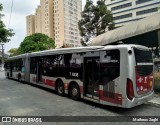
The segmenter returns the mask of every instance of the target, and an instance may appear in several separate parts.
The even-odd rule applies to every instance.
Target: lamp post
[[[1,67],[2,65],[1,69],[3,72],[4,68],[4,44],[0,44],[2,47],[1,51],[2,49],[2,60],[1,58],[2,62],[2,63]]]

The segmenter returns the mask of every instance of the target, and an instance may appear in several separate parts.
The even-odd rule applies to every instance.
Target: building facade
[[[41,20],[38,21],[41,21],[42,31],[43,34],[45,34],[50,37],[54,39],[54,4],[53,6],[54,1],[52,0],[40,0],[41,12]]]
[[[135,21],[146,17],[156,13],[160,11],[159,6],[160,8],[160,0],[106,0],[106,4],[108,9],[112,11],[114,19],[116,26],[117,27],[125,25],[129,22]]]
[[[33,15],[28,15],[26,18],[26,30],[27,36],[31,35],[35,33],[35,16]]]
[[[81,41],[80,33],[78,27],[78,22],[81,18],[82,4],[82,0],[40,0],[40,6],[37,7],[35,14],[35,32],[32,33],[42,33],[47,35],[55,40],[56,49],[57,48],[59,48],[63,46],[76,47],[81,45],[80,41]],[[29,26],[27,22],[27,29],[28,27]]]
[[[35,33],[42,33],[42,19],[41,10],[41,6],[38,6],[35,13]]]
[[[64,45],[74,47],[81,46],[80,39],[81,39],[80,34],[78,27],[78,22],[81,18],[82,5],[82,1],[80,0],[54,0],[54,15],[55,33],[55,38],[56,44],[58,48]]]

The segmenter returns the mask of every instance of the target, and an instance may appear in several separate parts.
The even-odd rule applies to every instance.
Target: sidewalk
[[[0,78],[4,78],[5,76],[5,72],[0,70]]]
[[[3,72],[4,70],[4,68],[3,70],[0,64],[0,72]]]
[[[160,93],[155,93],[154,98],[148,102],[151,103],[160,105]]]

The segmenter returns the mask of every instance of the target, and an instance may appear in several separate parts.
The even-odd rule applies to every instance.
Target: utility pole
[[[2,47],[1,51],[2,49],[2,65],[1,69],[3,72],[4,68],[4,44],[0,44]]]

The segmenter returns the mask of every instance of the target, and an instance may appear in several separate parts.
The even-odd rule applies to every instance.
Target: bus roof
[[[27,52],[26,54],[19,55],[7,58],[9,59],[7,60],[13,59],[17,59],[26,57],[27,54],[28,56]]]
[[[28,55],[29,57],[40,56],[48,55],[61,54],[73,53],[82,52],[86,52],[98,50],[111,49],[125,48],[133,47],[145,49],[149,49],[148,48],[140,45],[128,44],[130,45],[125,44],[121,44],[119,45],[113,45],[101,46],[97,46],[81,47],[69,48],[65,48],[55,49],[42,51],[30,53],[28,53],[16,56],[10,57],[9,56],[8,60],[13,59],[23,58],[27,56]]]
[[[42,51],[38,52],[34,52],[29,54],[30,57],[37,56],[47,55],[58,54],[64,54],[71,53],[82,52],[93,51],[98,50],[104,48],[104,46],[91,46],[87,47],[81,47],[69,48],[65,48],[55,49]]]

